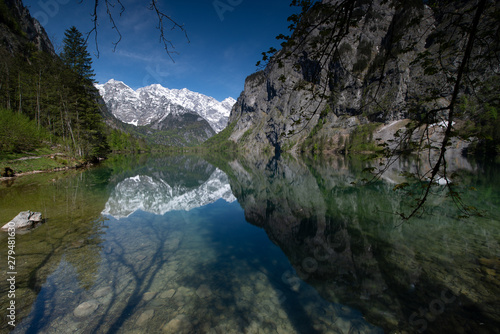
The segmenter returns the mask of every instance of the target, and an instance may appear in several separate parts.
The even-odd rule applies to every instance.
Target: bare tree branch
[[[166,27],[168,23],[172,24],[170,31],[177,29],[181,30],[184,34],[189,44],[187,32],[183,25],[178,24],[172,17],[162,12],[158,5],[158,0],[151,0],[148,9],[154,11],[157,17],[158,21],[157,29],[159,30],[159,38],[171,60],[174,61],[172,54],[178,54],[171,49],[175,49],[173,42],[167,38]],[[114,52],[122,39],[122,35],[115,19],[115,14],[113,10],[117,5],[119,8],[118,16],[121,17],[125,10],[125,7],[121,1],[122,0],[116,0],[116,4],[110,0],[104,0],[104,7],[113,31],[114,29],[118,36],[117,41],[112,43]],[[91,14],[91,18],[93,25],[92,29],[86,34],[86,44],[92,35],[94,37],[96,49],[96,55],[99,59],[98,31],[99,21],[99,6],[103,4],[98,0],[94,0],[93,10]],[[84,0],[80,0],[81,4]]]
[[[459,67],[451,100],[448,107],[448,123],[445,131],[444,138],[441,144],[440,153],[437,161],[432,170],[429,182],[424,193],[423,197],[418,200],[418,203],[411,213],[407,216],[403,214],[400,215],[405,221],[416,215],[420,211],[427,199],[432,186],[441,167],[444,167],[444,173],[446,176],[446,164],[445,155],[448,144],[450,142],[452,135],[453,123],[455,115],[455,110],[459,93],[461,88],[462,81],[466,68],[471,56],[479,22],[485,8],[486,2],[488,0],[480,0],[477,7],[471,27],[469,31],[465,52]],[[447,181],[447,185],[451,190],[451,184]],[[463,205],[461,208],[465,208]]]
[[[162,12],[158,7],[157,0],[151,0],[149,9],[154,11],[158,18],[158,25],[157,27],[160,33],[160,42],[163,43],[165,49],[167,53],[173,62],[175,62],[172,56],[173,53],[177,54],[177,52],[170,50],[175,48],[171,40],[166,37],[165,30],[165,22],[172,24],[171,31],[176,29],[180,29],[184,34],[189,44],[189,38],[185,29],[184,25],[180,25],[169,16]]]

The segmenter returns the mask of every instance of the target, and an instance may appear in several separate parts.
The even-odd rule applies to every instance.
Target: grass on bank
[[[0,109],[0,176],[4,176],[6,169],[13,170],[14,174],[18,174],[36,171],[44,171],[68,167],[75,167],[81,164],[82,162],[72,157],[63,150],[62,146],[52,146],[49,132],[38,125],[34,120],[30,120],[27,116],[20,113],[5,109]]]
[[[52,149],[47,147],[44,147],[30,152],[10,153],[0,152],[0,176],[3,176],[7,167],[17,174],[27,173],[35,171],[47,171],[64,168],[73,168],[81,165],[82,161],[81,161],[63,153],[55,148]]]

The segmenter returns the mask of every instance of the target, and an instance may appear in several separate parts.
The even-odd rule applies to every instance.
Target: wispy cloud
[[[119,48],[116,52],[115,52],[117,56],[123,57],[140,61],[149,63],[152,62],[158,61],[158,55],[144,54],[133,52]]]

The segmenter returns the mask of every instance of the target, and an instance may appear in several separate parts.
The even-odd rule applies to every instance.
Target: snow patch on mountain
[[[220,102],[214,98],[186,89],[169,89],[164,87],[159,84],[155,84],[134,90],[121,81],[111,79],[107,83],[95,85],[107,106],[114,116],[122,121],[136,126],[150,124],[159,120],[163,119],[171,113],[188,112],[192,112],[196,113],[206,120],[217,133],[221,131],[226,127],[231,110],[236,101],[234,98],[230,97]],[[178,108],[179,105],[184,108]]]

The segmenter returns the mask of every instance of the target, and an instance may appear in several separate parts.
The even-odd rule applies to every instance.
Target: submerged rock
[[[82,303],[74,310],[73,314],[77,317],[85,317],[93,313],[99,307],[99,303],[95,300],[91,300]]]
[[[148,301],[152,300],[156,295],[156,292],[148,292],[144,293],[144,294],[142,299],[147,302]]]
[[[93,297],[95,298],[99,298],[107,295],[111,293],[112,292],[112,288],[108,286],[107,287],[103,287],[99,289],[95,292],[94,291]]]
[[[42,213],[38,212],[34,212],[27,210],[29,211],[23,211],[19,213],[16,217],[2,227],[2,230],[7,231],[11,228],[13,228],[16,230],[28,230],[34,228],[38,224],[43,223]]]
[[[160,295],[160,298],[164,299],[173,297],[176,292],[176,290],[172,289],[170,289],[164,292]]]
[[[151,309],[143,312],[139,317],[136,322],[136,325],[141,326],[143,325],[152,318],[153,318],[155,311],[152,309]]]
[[[178,334],[186,334],[190,333],[192,327],[186,315],[182,314],[181,314],[167,323],[163,328],[163,332],[165,333]]]
[[[209,297],[212,293],[211,290],[208,285],[204,284],[202,284],[196,291],[196,295],[197,293],[198,297],[203,298]]]

